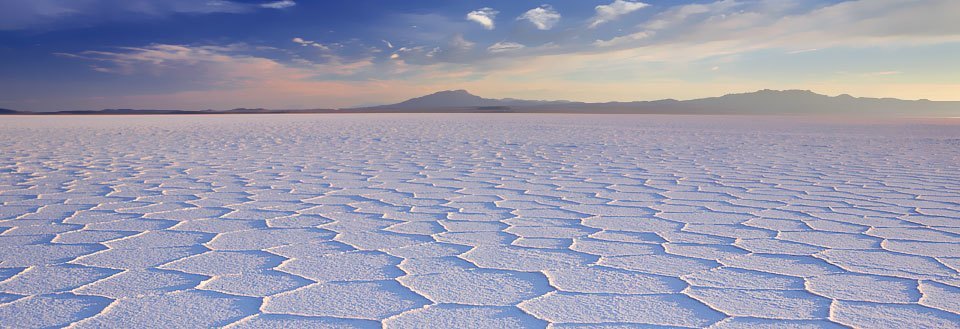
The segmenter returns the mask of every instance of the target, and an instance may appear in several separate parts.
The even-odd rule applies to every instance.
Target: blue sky
[[[393,102],[439,90],[466,89],[483,96],[598,101],[696,98],[760,89],[810,89],[821,93],[914,99],[960,100],[960,1],[952,0],[775,0],[639,1],[617,0],[499,1],[419,0],[415,1],[197,0],[0,0],[0,107],[27,110],[127,108],[227,109],[237,107],[299,108],[343,107]]]

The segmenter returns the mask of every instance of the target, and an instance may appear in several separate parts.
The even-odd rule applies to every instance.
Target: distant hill
[[[766,90],[683,101],[670,99],[650,101],[592,103],[563,101],[550,101],[511,99],[491,99],[474,95],[465,90],[452,90],[439,92],[388,105],[342,109],[320,109],[282,110],[255,108],[241,108],[223,111],[109,109],[94,111],[24,112],[0,109],[0,114],[24,114],[47,115],[56,114],[89,115],[180,114],[259,114],[282,113],[585,113],[608,114],[676,114],[803,115],[876,116],[940,117],[960,117],[960,102],[953,101],[947,102],[923,100],[912,101],[889,98],[864,98],[847,95],[829,96],[805,90]]]
[[[833,97],[819,94],[805,90],[788,90],[784,91],[768,90],[762,90],[753,93],[731,94],[725,96],[693,100],[682,102],[681,107],[699,111],[715,110],[740,114],[820,114],[857,115],[861,114],[878,115],[913,116],[946,116],[960,114],[960,102],[935,102],[927,100],[920,100],[914,101],[889,98],[866,98],[854,97],[846,94]]]

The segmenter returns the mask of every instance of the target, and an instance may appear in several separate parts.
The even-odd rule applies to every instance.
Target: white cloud
[[[525,46],[521,44],[514,42],[497,42],[486,49],[492,53],[499,53],[517,50],[525,48]]]
[[[295,2],[291,0],[282,0],[280,1],[270,2],[268,3],[260,4],[260,7],[267,8],[276,9],[280,9],[292,7],[296,5],[296,2]]]
[[[542,6],[529,10],[519,17],[518,20],[528,20],[540,30],[550,30],[560,21],[561,15],[549,5],[542,5]]]
[[[608,5],[600,5],[595,7],[596,14],[591,20],[589,27],[594,28],[600,25],[617,19],[622,16],[636,11],[649,6],[648,4],[640,2],[628,0],[615,0],[614,2]]]
[[[299,37],[296,37],[292,39],[293,42],[305,47],[310,46],[324,50],[329,50],[329,47],[320,43],[313,41],[303,39]]]
[[[467,20],[475,22],[479,24],[484,28],[488,30],[493,30],[495,27],[494,19],[499,12],[491,8],[488,7],[469,12],[466,16]]]

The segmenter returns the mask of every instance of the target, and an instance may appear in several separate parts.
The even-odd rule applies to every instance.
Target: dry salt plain
[[[855,124],[737,117],[530,115],[252,115],[236,116],[0,117],[0,327],[386,327],[390,328],[553,327],[681,327],[756,328],[773,327],[960,328],[960,122]]]

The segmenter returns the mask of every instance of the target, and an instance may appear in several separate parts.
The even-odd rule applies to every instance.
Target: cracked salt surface
[[[259,115],[253,116],[3,117],[0,125],[0,327],[305,327],[358,328],[651,327],[778,328],[785,327],[960,328],[960,149],[950,142],[960,137],[960,123],[907,122],[872,125],[777,118],[553,115],[377,115]]]

